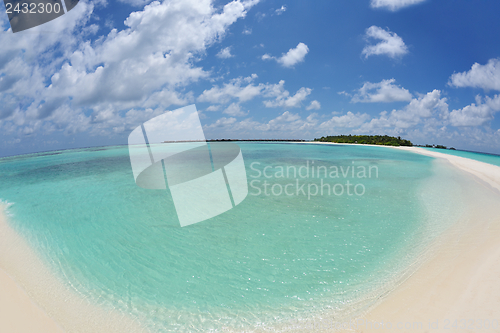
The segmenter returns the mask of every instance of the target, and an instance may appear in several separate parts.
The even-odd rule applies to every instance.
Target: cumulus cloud
[[[492,98],[486,97],[483,104],[482,99],[479,95],[476,98],[476,102],[466,106],[464,108],[452,111],[449,116],[450,121],[453,126],[481,126],[494,119],[494,114],[500,110],[500,95],[496,95]]]
[[[211,106],[207,107],[205,111],[217,111],[219,110],[221,106],[219,105],[209,105]]]
[[[238,117],[244,116],[248,114],[248,112],[245,112],[241,110],[241,106],[240,105],[236,103],[231,103],[223,112],[224,114],[228,114],[229,116]]]
[[[404,42],[402,38],[395,33],[389,30],[385,30],[376,26],[372,26],[366,30],[366,39],[373,39],[380,40],[380,42],[374,45],[368,45],[363,49],[362,54],[367,58],[372,55],[386,55],[391,58],[395,58],[400,57],[408,53],[408,49]]]
[[[239,121],[234,118],[228,118],[224,117],[205,127],[207,135],[213,137],[266,138],[280,138],[309,139],[323,136],[349,133],[358,134],[377,134],[400,135],[415,141],[423,143],[437,143],[465,147],[483,147],[488,146],[497,152],[500,145],[500,130],[493,130],[488,127],[476,127],[485,124],[492,119],[492,114],[500,109],[500,95],[490,98],[481,99],[477,97],[476,103],[459,110],[449,112],[447,101],[439,90],[434,90],[425,94],[412,99],[404,108],[381,112],[376,116],[372,116],[366,113],[355,113],[350,111],[345,113],[333,112],[330,118],[320,117],[314,112],[305,118],[299,114],[287,111],[266,122],[262,122],[249,118]]]
[[[298,90],[293,96],[286,90],[284,88],[285,81],[281,80],[278,84],[274,85],[268,85],[264,92],[264,97],[271,97],[275,99],[264,101],[264,105],[269,108],[276,107],[300,107],[302,103],[312,91],[312,89],[303,87]]]
[[[210,89],[204,91],[197,99],[200,102],[207,102],[219,104],[223,104],[228,103],[231,99],[236,98],[241,102],[246,102],[260,95],[267,86],[261,83],[257,85],[252,82],[258,77],[255,73],[250,76],[248,77],[240,77],[230,80],[230,82],[226,83],[221,87],[215,86]]]
[[[231,54],[231,47],[227,47],[225,48],[220,50],[220,52],[218,52],[216,56],[219,58],[224,59],[230,58],[234,56],[234,55]]]
[[[430,118],[434,116],[437,116],[443,119],[447,117],[448,108],[447,99],[441,97],[441,90],[433,90],[433,91],[417,98],[413,98],[406,107],[400,110],[393,110],[387,118],[388,123],[395,127],[405,129],[421,123],[422,119]]]
[[[303,62],[305,57],[309,51],[309,49],[305,43],[299,43],[296,48],[291,48],[288,52],[277,58],[267,54],[262,55],[262,60],[271,60],[271,59],[275,60],[283,66],[289,68],[294,66],[298,63]]]
[[[319,110],[321,107],[321,105],[319,101],[315,100],[314,99],[306,109],[307,110]]]
[[[152,2],[154,0],[117,0],[122,3],[128,4],[135,7],[143,7],[148,4]]]
[[[131,13],[124,23],[129,28],[119,32],[113,31],[100,43],[93,48],[87,44],[81,49],[74,52],[70,59],[70,63],[65,63],[60,72],[53,75],[51,87],[60,92],[74,96],[74,102],[85,105],[91,103],[117,101],[127,104],[131,100],[137,102],[146,100],[153,92],[178,85],[183,86],[207,76],[202,68],[193,66],[190,61],[194,53],[204,52],[207,46],[215,42],[226,29],[239,18],[244,16],[246,12],[244,3],[237,1],[227,4],[221,13],[217,13],[208,0],[200,2],[194,1],[181,1],[175,6],[170,3],[155,2],[145,7],[143,11]],[[165,100],[166,107],[173,101]],[[190,21],[184,18],[191,17]]]
[[[237,121],[236,118],[230,117],[231,118],[222,117],[212,124],[204,128],[213,128],[230,126],[236,122]]]
[[[309,51],[309,49],[306,44],[302,43],[299,43],[296,48],[291,49],[285,54],[280,58],[277,61],[285,67],[292,67],[298,63],[302,62]]]
[[[412,100],[412,94],[406,89],[394,84],[395,80],[393,77],[393,79],[383,80],[378,83],[374,83],[366,82],[352,98],[351,101],[355,103],[360,102],[366,103],[383,102],[408,101]]]
[[[258,77],[255,73],[248,77],[240,77],[232,80],[221,87],[215,86],[205,91],[196,99],[200,102],[208,102],[218,104],[225,104],[230,102],[234,99],[238,99],[238,103],[246,102],[259,96],[265,98],[264,105],[269,108],[280,107],[300,107],[302,103],[312,91],[310,88],[302,87],[292,96],[289,91],[284,88],[285,81],[281,80],[278,84],[263,83],[255,84],[254,82]]]
[[[65,102],[64,97],[57,96],[57,92],[49,91],[46,83],[57,69],[61,62],[60,54],[70,54],[81,39],[74,31],[83,31],[94,9],[94,5],[81,0],[81,3],[66,15],[40,26],[33,28],[28,32],[13,34],[9,31],[8,21],[0,22],[5,30],[0,35],[0,93],[0,104],[2,108],[0,115],[0,130],[3,134],[22,137],[27,134],[36,134],[36,131],[43,131],[49,133],[57,128],[62,128],[57,124],[49,124],[47,118],[59,107]],[[68,119],[52,118],[52,121],[63,123]],[[83,122],[75,125],[84,128]],[[77,122],[79,117],[74,116],[73,121]],[[44,31],[57,31],[57,33],[48,33]]]
[[[372,8],[380,8],[387,9],[391,11],[396,11],[402,8],[414,5],[420,3],[424,2],[426,0],[371,0],[371,4],[370,2]]]
[[[385,133],[389,132],[396,133],[408,132],[420,125],[426,126],[430,125],[442,127],[447,124],[448,106],[446,98],[442,98],[440,90],[433,91],[413,99],[402,109],[381,112],[377,117],[373,117],[366,113],[354,113],[350,111],[344,114],[333,113],[332,118],[320,120],[315,112],[304,119],[298,114],[287,111],[267,122],[259,122],[248,118],[238,122],[232,122],[229,130],[235,134],[252,133],[269,137],[273,135],[277,136],[288,137],[295,135],[302,137],[308,134],[322,136],[326,133],[342,133],[348,130],[352,133]],[[221,122],[216,121],[213,125],[207,125],[207,128],[221,127]]]
[[[483,65],[476,63],[474,63],[469,71],[454,74],[450,77],[449,84],[450,86],[459,87],[468,87],[481,88],[485,90],[495,90],[500,91],[500,57],[495,59],[490,59],[487,64]]]
[[[364,113],[363,114],[359,113],[355,114],[349,111],[347,114],[339,116],[334,116],[330,119],[320,124],[319,128],[325,130],[339,128],[345,129],[347,128],[351,129],[354,128],[359,127],[371,118],[368,114]]]
[[[219,8],[214,7],[211,0],[173,0],[162,3],[155,1],[130,14],[124,22],[125,28],[121,30],[114,29],[108,34],[92,40],[88,36],[98,30],[85,28],[93,11],[93,4],[83,0],[69,13],[44,25],[43,29],[58,33],[35,33],[42,28],[34,28],[28,33],[0,33],[0,91],[0,104],[7,105],[0,114],[0,127],[3,133],[16,134],[58,131],[74,132],[87,131],[94,133],[115,133],[132,128],[152,115],[164,112],[172,105],[183,105],[194,101],[193,93],[184,90],[189,84],[209,77],[210,73],[206,72],[193,61],[205,55],[208,48],[221,40],[231,25],[239,19],[245,17],[247,12],[259,0],[235,0]]]
[[[211,124],[204,127],[207,135],[216,137],[221,135],[227,137],[253,137],[257,136],[264,137],[301,137],[305,134],[312,133],[317,125],[318,121],[315,114],[310,115],[304,119],[299,115],[286,111],[267,122],[259,122],[248,118],[238,122],[235,118],[221,118]]]

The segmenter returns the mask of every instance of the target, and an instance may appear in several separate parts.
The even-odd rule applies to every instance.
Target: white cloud
[[[208,90],[206,90],[196,99],[200,102],[207,102],[219,104],[224,104],[228,103],[233,99],[238,99],[239,103],[248,101],[258,96],[261,96],[268,99],[263,102],[265,106],[270,108],[279,107],[300,107],[302,103],[312,91],[310,88],[302,87],[292,96],[289,91],[284,88],[285,81],[281,80],[278,84],[261,83],[257,84],[253,83],[257,78],[257,74],[253,74],[247,78],[240,77],[232,80],[221,87],[215,86]]]
[[[281,15],[282,14],[287,10],[286,6],[282,5],[281,8],[275,10],[275,12],[277,15]]]
[[[433,91],[421,96],[417,98],[412,99],[410,103],[406,106],[405,110],[408,112],[418,116],[419,117],[428,118],[432,116],[437,112],[440,116],[444,117],[448,109],[447,99],[441,97],[441,90],[434,89]]]
[[[148,4],[152,2],[154,0],[118,0],[119,2],[124,3],[137,7],[143,7]]]
[[[412,99],[408,105],[403,110],[392,110],[388,119],[393,126],[404,129],[420,124],[423,118],[429,118],[436,116],[443,118],[446,118],[448,110],[447,98],[441,98],[441,90],[434,90],[425,95]]]
[[[108,102],[109,100],[124,101],[134,100],[138,102],[163,86],[184,85],[209,75],[202,68],[194,66],[189,62],[195,52],[204,52],[207,46],[215,42],[228,26],[246,14],[244,3],[238,1],[227,4],[221,13],[216,12],[209,1],[179,1],[175,4],[154,2],[145,7],[143,11],[131,13],[124,23],[130,28],[118,32],[113,31],[93,49],[87,43],[82,50],[76,51],[71,58],[71,65],[65,64],[61,72],[54,75],[52,79],[52,86],[59,91],[66,90],[66,94],[73,95],[75,102],[85,104],[97,101]],[[69,85],[65,84],[67,80],[76,80]],[[192,18],[186,21],[186,17]],[[98,65],[102,63],[106,66]]]
[[[225,48],[220,50],[220,52],[216,55],[218,58],[225,59],[233,57],[234,55],[231,54],[231,47],[227,47]]]
[[[247,112],[242,111],[240,105],[236,103],[232,103],[222,112],[225,114],[229,114],[227,115],[235,117],[237,116],[239,117],[244,116],[248,114],[248,110]]]
[[[402,38],[397,35],[389,30],[385,30],[376,26],[372,26],[366,30],[366,35],[364,36],[368,39],[371,38],[381,40],[380,42],[374,45],[368,45],[363,49],[362,54],[367,58],[372,55],[386,55],[392,58],[396,58],[402,56],[408,52],[407,46],[405,44]]]
[[[146,116],[163,112],[171,105],[184,105],[193,101],[193,93],[185,90],[185,86],[211,75],[196,65],[196,61],[205,55],[208,48],[222,39],[230,25],[245,16],[247,12],[259,0],[235,0],[218,9],[214,7],[211,0],[173,0],[162,3],[155,1],[128,16],[123,30],[112,29],[109,34],[92,41],[88,39],[95,27],[88,30],[85,26],[93,12],[93,4],[83,1],[67,14],[27,33],[0,33],[0,66],[1,70],[0,81],[0,104],[5,105],[0,114],[0,131],[14,134],[60,131],[70,132],[87,131],[94,133],[115,133],[138,125],[132,121],[144,121],[143,117],[129,118],[131,110]],[[57,31],[57,33],[35,33],[39,31]],[[19,107],[21,99],[23,107]]]
[[[371,7],[374,8],[382,8],[387,9],[392,11],[396,11],[402,8],[424,2],[426,0],[371,0]]]
[[[285,111],[285,112],[276,118],[270,121],[270,123],[271,123],[292,122],[298,120],[302,118],[297,114],[290,113],[289,111]]]
[[[242,33],[246,35],[251,35],[252,33],[252,29],[250,28],[245,28]]]
[[[313,113],[304,118],[297,114],[286,111],[267,122],[260,122],[248,118],[241,121],[229,121],[224,117],[205,127],[205,131],[209,137],[269,138],[309,138],[318,137],[335,133],[343,133],[347,130],[350,132],[360,132],[359,128],[368,121],[370,120],[370,116],[366,114],[348,112],[344,115],[334,116],[328,120],[320,121],[317,114]]]
[[[59,18],[25,32],[13,34],[9,31],[1,31],[0,36],[0,92],[0,105],[2,105],[0,113],[0,131],[5,135],[10,135],[22,137],[26,134],[36,134],[36,131],[44,131],[48,133],[59,126],[51,124],[45,119],[56,109],[64,103],[64,99],[45,88],[47,82],[63,60],[59,54],[70,54],[74,48],[80,41],[80,36],[74,32],[79,32],[83,35],[88,35],[84,28],[95,6],[82,0],[77,7],[67,14]],[[1,25],[8,30],[8,20]],[[59,118],[52,121],[58,122]],[[83,127],[84,125],[76,124]]]
[[[367,82],[359,89],[358,93],[353,96],[351,101],[355,103],[360,102],[366,103],[385,102],[406,101],[410,101],[412,98],[412,94],[406,89],[394,84],[395,79],[391,79],[387,80],[383,80],[378,83],[373,83]]]
[[[278,107],[300,107],[302,103],[312,91],[310,88],[301,87],[293,96],[286,90],[284,88],[285,81],[281,80],[278,84],[274,85],[268,85],[264,92],[264,97],[273,97],[275,100],[268,100],[264,101],[264,105],[269,108]]]
[[[254,139],[259,138],[279,138],[310,139],[328,135],[351,133],[356,134],[384,134],[403,137],[411,140],[416,143],[438,143],[465,149],[483,149],[487,147],[492,151],[500,152],[500,130],[493,130],[487,127],[473,127],[483,125],[492,117],[493,110],[500,110],[500,95],[482,100],[478,97],[476,103],[462,109],[449,112],[446,98],[441,97],[441,91],[435,90],[412,99],[404,108],[390,112],[384,111],[374,118],[366,113],[358,113],[348,112],[344,114],[337,112],[332,112],[332,117],[327,119],[320,118],[314,113],[305,118],[288,111],[284,112],[267,122],[260,122],[249,118],[238,121],[234,118],[222,118],[205,127],[205,132],[209,137],[246,138]]]
[[[283,66],[288,68],[294,66],[298,63],[303,62],[305,57],[309,51],[309,49],[305,43],[299,43],[296,48],[291,48],[287,53],[278,58],[268,55],[270,54],[265,54],[262,56],[262,60],[269,60],[274,59]]]
[[[441,91],[437,90],[433,91],[413,99],[403,109],[381,112],[379,117],[370,118],[368,122],[365,115],[359,115],[349,114],[332,119],[335,124],[327,124],[333,126],[339,126],[346,123],[354,123],[363,120],[358,129],[361,132],[370,133],[374,133],[386,131],[390,129],[397,133],[406,132],[420,125],[426,130],[432,128],[435,133],[439,129],[445,129],[449,125],[457,127],[462,127],[466,126],[471,127],[485,125],[494,118],[494,114],[500,111],[500,95],[496,95],[492,98],[487,97],[483,100],[478,95],[475,102],[463,108],[449,112],[449,108],[446,98],[441,97]]]
[[[211,106],[207,107],[206,111],[218,111],[220,109],[220,105],[209,105]]]
[[[314,99],[306,109],[307,110],[319,110],[321,107],[321,105],[319,101],[315,100]]]
[[[398,135],[402,133],[432,133],[436,135],[450,124],[448,106],[446,98],[442,98],[440,90],[434,90],[424,95],[414,98],[402,109],[395,109],[390,112],[384,111],[374,118],[366,113],[355,113],[350,111],[344,114],[333,112],[332,118],[320,120],[317,114],[310,114],[306,119],[297,114],[287,111],[267,122],[261,122],[248,118],[241,121],[232,121],[229,127],[221,125],[228,119],[226,117],[206,127],[211,129],[218,128],[218,134],[223,133],[227,137],[260,137],[264,138],[279,137],[283,138],[290,137],[302,138],[310,136],[316,137],[338,133],[343,133],[347,131],[351,133],[380,134]],[[492,105],[496,103],[500,110],[500,96],[497,99],[485,102]],[[283,83],[274,87],[278,91]],[[216,132],[211,131],[210,135]]]
[[[494,98],[486,97],[484,103],[483,103],[481,97],[476,95],[476,102],[466,106],[461,109],[450,111],[449,118],[452,126],[481,126],[494,119],[494,114],[500,110],[500,95],[495,95]]]
[[[369,115],[365,113],[362,114],[360,113],[355,114],[349,111],[347,114],[339,116],[334,116],[330,119],[320,124],[319,128],[323,130],[333,130],[337,128],[353,128],[360,127],[364,123],[370,119]]]
[[[268,137],[295,138],[312,133],[315,129],[318,123],[316,118],[316,114],[310,114],[307,118],[303,119],[297,114],[286,111],[275,118],[267,122],[262,122],[255,121],[250,118],[237,122],[235,118],[221,118],[212,124],[208,125],[204,127],[207,134],[214,137],[255,137],[259,137],[263,138]]]
[[[294,65],[303,61],[306,55],[309,51],[309,49],[306,44],[302,43],[299,43],[296,48],[291,49],[285,54],[280,58],[277,61],[285,67],[293,67]]]
[[[241,102],[248,101],[260,95],[262,91],[267,87],[263,84],[254,85],[253,81],[258,77],[255,73],[250,76],[245,78],[241,77],[232,80],[228,83],[226,83],[221,87],[215,86],[208,90],[206,90],[196,99],[200,102],[207,102],[221,104],[228,103],[231,99],[236,98]]]
[[[495,90],[500,91],[500,57],[495,59],[490,59],[486,65],[481,65],[477,63],[474,63],[469,71],[460,73],[453,74],[450,78],[449,85],[457,87],[468,87],[481,88],[485,90]]]
[[[386,133],[390,130],[394,134],[406,132],[421,125],[426,126],[430,124],[433,126],[443,126],[448,116],[448,105],[445,98],[441,98],[441,93],[438,89],[433,91],[419,97],[411,100],[409,104],[402,109],[395,109],[390,112],[384,111],[380,113],[379,117],[370,118],[363,114],[356,117],[352,114],[348,119],[353,122],[362,117],[363,121],[356,130],[361,133]]]
[[[210,128],[223,127],[230,126],[234,124],[237,121],[236,118],[230,117],[232,118],[229,118],[223,117],[219,119],[214,123],[208,126],[206,126],[206,128]]]

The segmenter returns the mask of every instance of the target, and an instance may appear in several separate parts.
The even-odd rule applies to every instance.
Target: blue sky
[[[82,0],[72,11],[57,19],[38,27],[15,34],[11,33],[5,10],[0,15],[0,95],[0,156],[66,148],[127,143],[127,137],[136,126],[160,114],[186,105],[197,104],[206,138],[265,138],[306,139],[337,134],[384,134],[401,136],[419,144],[442,144],[462,149],[500,153],[500,42],[499,2],[495,0],[383,0],[333,1],[240,0],[236,1],[184,0],[147,1],[141,0]]]

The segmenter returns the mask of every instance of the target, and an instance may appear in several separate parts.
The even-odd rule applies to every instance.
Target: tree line
[[[408,140],[403,139],[399,136],[395,137],[384,135],[383,136],[379,135],[338,135],[336,136],[326,136],[319,138],[315,138],[314,141],[321,142],[347,143],[358,144],[386,145],[393,146],[413,146],[412,142]]]

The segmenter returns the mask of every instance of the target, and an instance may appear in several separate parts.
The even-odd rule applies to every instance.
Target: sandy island
[[[461,170],[477,183],[471,190],[470,196],[473,200],[472,211],[448,231],[434,246],[433,256],[413,274],[363,316],[344,323],[344,332],[500,332],[500,326],[495,329],[491,328],[495,321],[500,325],[500,167],[460,157],[413,147],[397,147],[400,149],[444,159]],[[25,242],[7,223],[2,207],[0,207],[0,332],[34,332],[41,333],[64,332],[143,332],[141,328],[129,318],[112,311],[100,309],[84,301],[75,293],[67,288],[51,274]],[[326,330],[316,327],[302,332],[330,332],[339,330]],[[490,328],[486,329],[487,320]],[[45,286],[51,286],[49,291]]]

